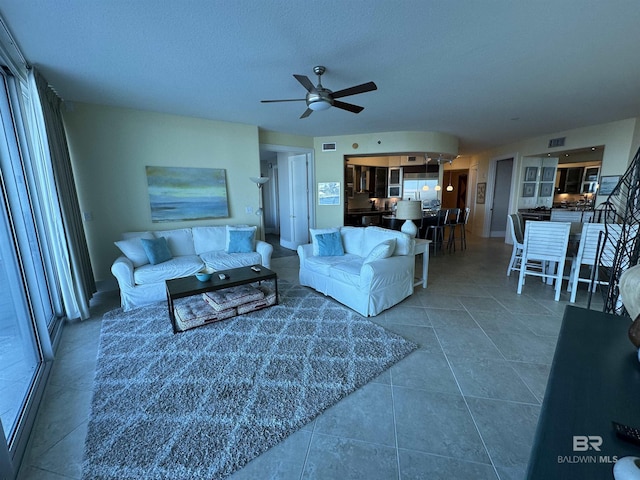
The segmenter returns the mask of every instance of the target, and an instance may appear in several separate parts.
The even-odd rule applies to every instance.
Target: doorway
[[[298,245],[309,243],[309,228],[315,224],[314,183],[314,159],[313,150],[304,148],[262,144],[260,148],[261,170],[268,171],[273,180],[266,183],[264,204],[265,231],[269,236],[269,242],[275,247],[279,246],[287,250],[296,251]]]
[[[513,157],[496,161],[495,179],[492,199],[489,237],[504,237],[506,234],[507,216],[509,212],[509,203],[513,165]]]

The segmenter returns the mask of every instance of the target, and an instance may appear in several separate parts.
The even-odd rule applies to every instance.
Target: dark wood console
[[[640,457],[640,447],[622,440],[615,435],[611,425],[612,420],[635,427],[640,427],[640,365],[636,350],[627,337],[630,319],[572,306],[566,308],[541,411],[529,464],[527,478],[531,480],[552,479],[612,479],[615,459],[630,455]]]

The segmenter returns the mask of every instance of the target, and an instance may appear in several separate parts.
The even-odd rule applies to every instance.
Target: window
[[[0,277],[4,288],[0,290],[0,396],[3,400],[0,412],[7,445],[14,455],[25,446],[27,435],[20,434],[35,414],[35,409],[30,407],[39,402],[48,366],[47,361],[52,358],[51,333],[56,323],[46,267],[37,224],[39,215],[38,206],[34,196],[32,170],[28,162],[28,152],[20,105],[29,98],[21,96],[18,82],[3,71],[0,75]]]

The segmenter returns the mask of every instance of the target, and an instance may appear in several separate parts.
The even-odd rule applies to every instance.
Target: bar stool
[[[448,209],[440,209],[432,219],[430,223],[427,226],[424,238],[432,240],[432,243],[434,254],[439,250],[441,250],[444,240],[444,230],[448,215]]]
[[[455,246],[455,234],[456,228],[460,218],[460,208],[453,208],[449,209],[446,224],[449,228],[449,234],[448,238],[447,247],[448,251],[451,251],[452,247],[454,252],[456,251]]]
[[[470,209],[471,208],[467,207],[464,209],[464,213],[460,212],[462,217],[459,221],[456,226],[460,226],[460,246],[461,250],[466,250],[466,225],[467,225],[470,213]]]

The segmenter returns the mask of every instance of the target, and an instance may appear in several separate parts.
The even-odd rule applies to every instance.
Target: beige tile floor
[[[231,479],[446,479],[523,479],[563,312],[570,298],[564,291],[560,302],[553,302],[553,290],[536,279],[528,280],[522,295],[516,295],[517,277],[505,275],[511,249],[502,239],[481,239],[468,236],[468,249],[431,257],[428,289],[417,288],[410,298],[371,320],[418,343],[420,348],[373,381],[329,409],[306,426],[234,474]],[[66,325],[56,361],[19,476],[20,480],[79,479],[87,425],[102,313],[118,306],[117,292],[102,292],[94,300],[92,319]],[[280,278],[297,281],[297,256],[274,258],[272,266]],[[583,286],[576,305],[586,306],[586,291]],[[597,293],[593,308],[603,304]]]

